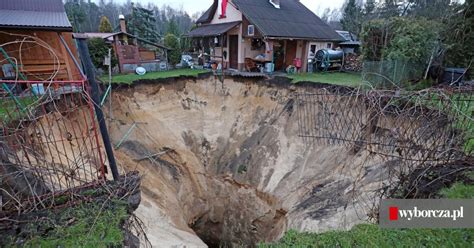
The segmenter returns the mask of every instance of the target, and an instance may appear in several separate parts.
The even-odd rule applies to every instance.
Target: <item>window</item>
[[[327,48],[330,49],[332,48],[332,43],[327,43]]]
[[[316,53],[317,49],[317,46],[315,45],[310,45],[309,53],[309,57],[314,57]]]
[[[254,36],[255,34],[255,29],[254,25],[248,25],[248,36]]]
[[[214,47],[218,47],[227,46],[227,36],[225,35],[223,36],[219,36],[213,37],[211,43],[212,41],[212,46]]]

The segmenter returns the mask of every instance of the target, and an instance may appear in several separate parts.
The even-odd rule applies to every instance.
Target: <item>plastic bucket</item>
[[[274,71],[274,64],[272,63],[266,63],[265,66],[265,72],[270,73]]]

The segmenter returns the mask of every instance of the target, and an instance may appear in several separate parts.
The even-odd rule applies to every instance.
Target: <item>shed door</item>
[[[238,69],[238,35],[230,35],[229,38],[229,56],[230,68],[237,69]]]
[[[285,59],[285,63],[286,67],[290,65],[293,65],[293,61],[296,57],[297,47],[297,41],[295,40],[287,40],[286,44]]]

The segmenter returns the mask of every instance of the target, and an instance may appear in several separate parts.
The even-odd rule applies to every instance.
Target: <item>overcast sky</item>
[[[182,8],[192,15],[194,13],[205,10],[211,6],[213,0],[132,0],[132,2],[144,3],[152,2],[159,6],[166,4],[171,6],[175,8]],[[333,9],[334,8],[340,8],[345,0],[301,0],[301,2],[307,6],[311,10],[318,14],[322,13],[324,9],[329,8]],[[127,0],[117,0],[124,2]]]

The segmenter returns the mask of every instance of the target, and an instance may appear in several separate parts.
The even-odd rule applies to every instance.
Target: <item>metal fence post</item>
[[[113,150],[105,121],[104,115],[100,105],[99,88],[95,78],[94,66],[91,60],[88,48],[85,39],[78,39],[78,48],[82,63],[84,67],[85,73],[87,77],[91,87],[91,92],[93,103],[95,109],[97,120],[98,121],[104,145],[109,162],[109,164],[114,180],[118,180],[119,175],[114,155]]]

